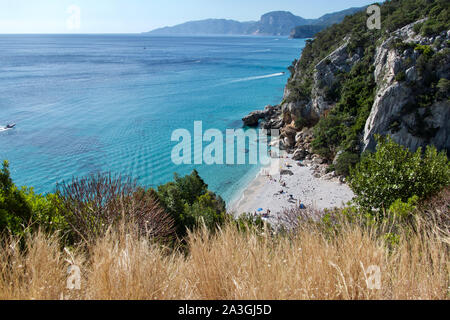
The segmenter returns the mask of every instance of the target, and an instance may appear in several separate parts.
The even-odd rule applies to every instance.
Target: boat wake
[[[282,76],[286,73],[281,72],[280,73],[276,73],[267,75],[257,76],[250,77],[239,79],[234,80],[230,81],[231,83],[242,82],[251,81],[256,80],[269,78]]]
[[[1,132],[7,131],[14,128],[15,126],[15,124],[9,124],[6,126],[0,126],[0,132]]]
[[[251,53],[260,53],[271,52],[271,49],[261,49],[263,50],[259,50],[251,51]]]

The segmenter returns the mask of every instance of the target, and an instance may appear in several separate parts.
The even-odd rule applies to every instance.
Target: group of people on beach
[[[261,217],[264,218],[269,218],[271,213],[271,209],[270,211],[268,208],[266,212],[261,214]],[[258,214],[255,210],[254,215],[254,217],[258,216]]]
[[[287,188],[287,185],[285,181],[283,181],[281,177],[279,181],[272,176],[267,170],[263,170],[262,175],[266,176],[270,181],[275,182],[279,182],[282,189],[277,193],[274,195],[280,195],[287,194],[287,192],[285,192],[283,188]],[[301,202],[303,201],[295,199],[292,194],[288,194],[288,202],[293,203],[297,206],[297,204],[299,209],[306,209],[306,206]],[[262,218],[267,218],[270,216],[271,212],[268,208],[265,213],[261,213],[264,209],[259,209],[260,213]],[[287,168],[291,168],[292,166],[288,163],[286,162],[285,164]],[[258,214],[259,213],[255,210],[254,214],[255,218]],[[280,165],[280,172],[283,168],[281,163]],[[289,158],[284,156],[280,158]]]

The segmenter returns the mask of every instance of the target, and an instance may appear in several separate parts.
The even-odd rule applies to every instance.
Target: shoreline
[[[256,176],[243,190],[240,196],[235,197],[234,201],[230,201],[229,210],[233,215],[238,216],[244,213],[256,214],[258,209],[264,209],[259,213],[267,213],[270,209],[270,217],[275,217],[287,209],[298,207],[300,203],[304,205],[309,209],[315,209],[320,210],[338,207],[342,207],[355,196],[346,184],[342,183],[336,178],[328,180],[314,177],[312,168],[304,165],[299,165],[303,162],[293,160],[291,155],[285,154],[285,158],[273,159],[271,165],[267,166],[261,168]],[[285,174],[281,175],[281,168]]]

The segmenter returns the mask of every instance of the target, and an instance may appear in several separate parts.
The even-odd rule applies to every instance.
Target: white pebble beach
[[[293,160],[291,156],[287,157],[278,161],[272,161],[271,165],[262,169],[251,183],[247,187],[243,192],[242,197],[230,205],[230,211],[236,215],[244,213],[255,213],[260,208],[264,209],[258,213],[266,213],[270,210],[271,217],[287,209],[295,208],[300,202],[308,208],[322,210],[328,208],[342,207],[355,196],[347,184],[341,183],[338,179],[326,180],[314,177],[312,169],[306,166],[299,166],[299,161]],[[280,168],[292,171],[293,175],[280,175]],[[285,186],[280,185],[283,181]],[[282,194],[279,192],[283,190]]]

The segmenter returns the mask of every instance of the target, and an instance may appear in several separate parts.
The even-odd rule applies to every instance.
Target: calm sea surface
[[[259,167],[248,165],[237,166],[217,165],[213,166],[175,165],[171,162],[171,150],[177,144],[170,141],[173,130],[183,128],[193,132],[194,120],[203,121],[203,129],[216,128],[223,131],[228,128],[241,128],[241,118],[250,112],[281,101],[285,84],[289,75],[287,68],[300,54],[305,41],[280,37],[160,37],[137,35],[0,35],[0,127],[12,121],[18,125],[14,130],[0,131],[0,160],[9,159],[14,181],[19,185],[33,186],[37,192],[52,192],[57,182],[99,171],[110,171],[133,176],[143,185],[153,187],[171,180],[174,172],[184,175],[196,168],[212,190],[217,192],[228,202],[253,178]]]

